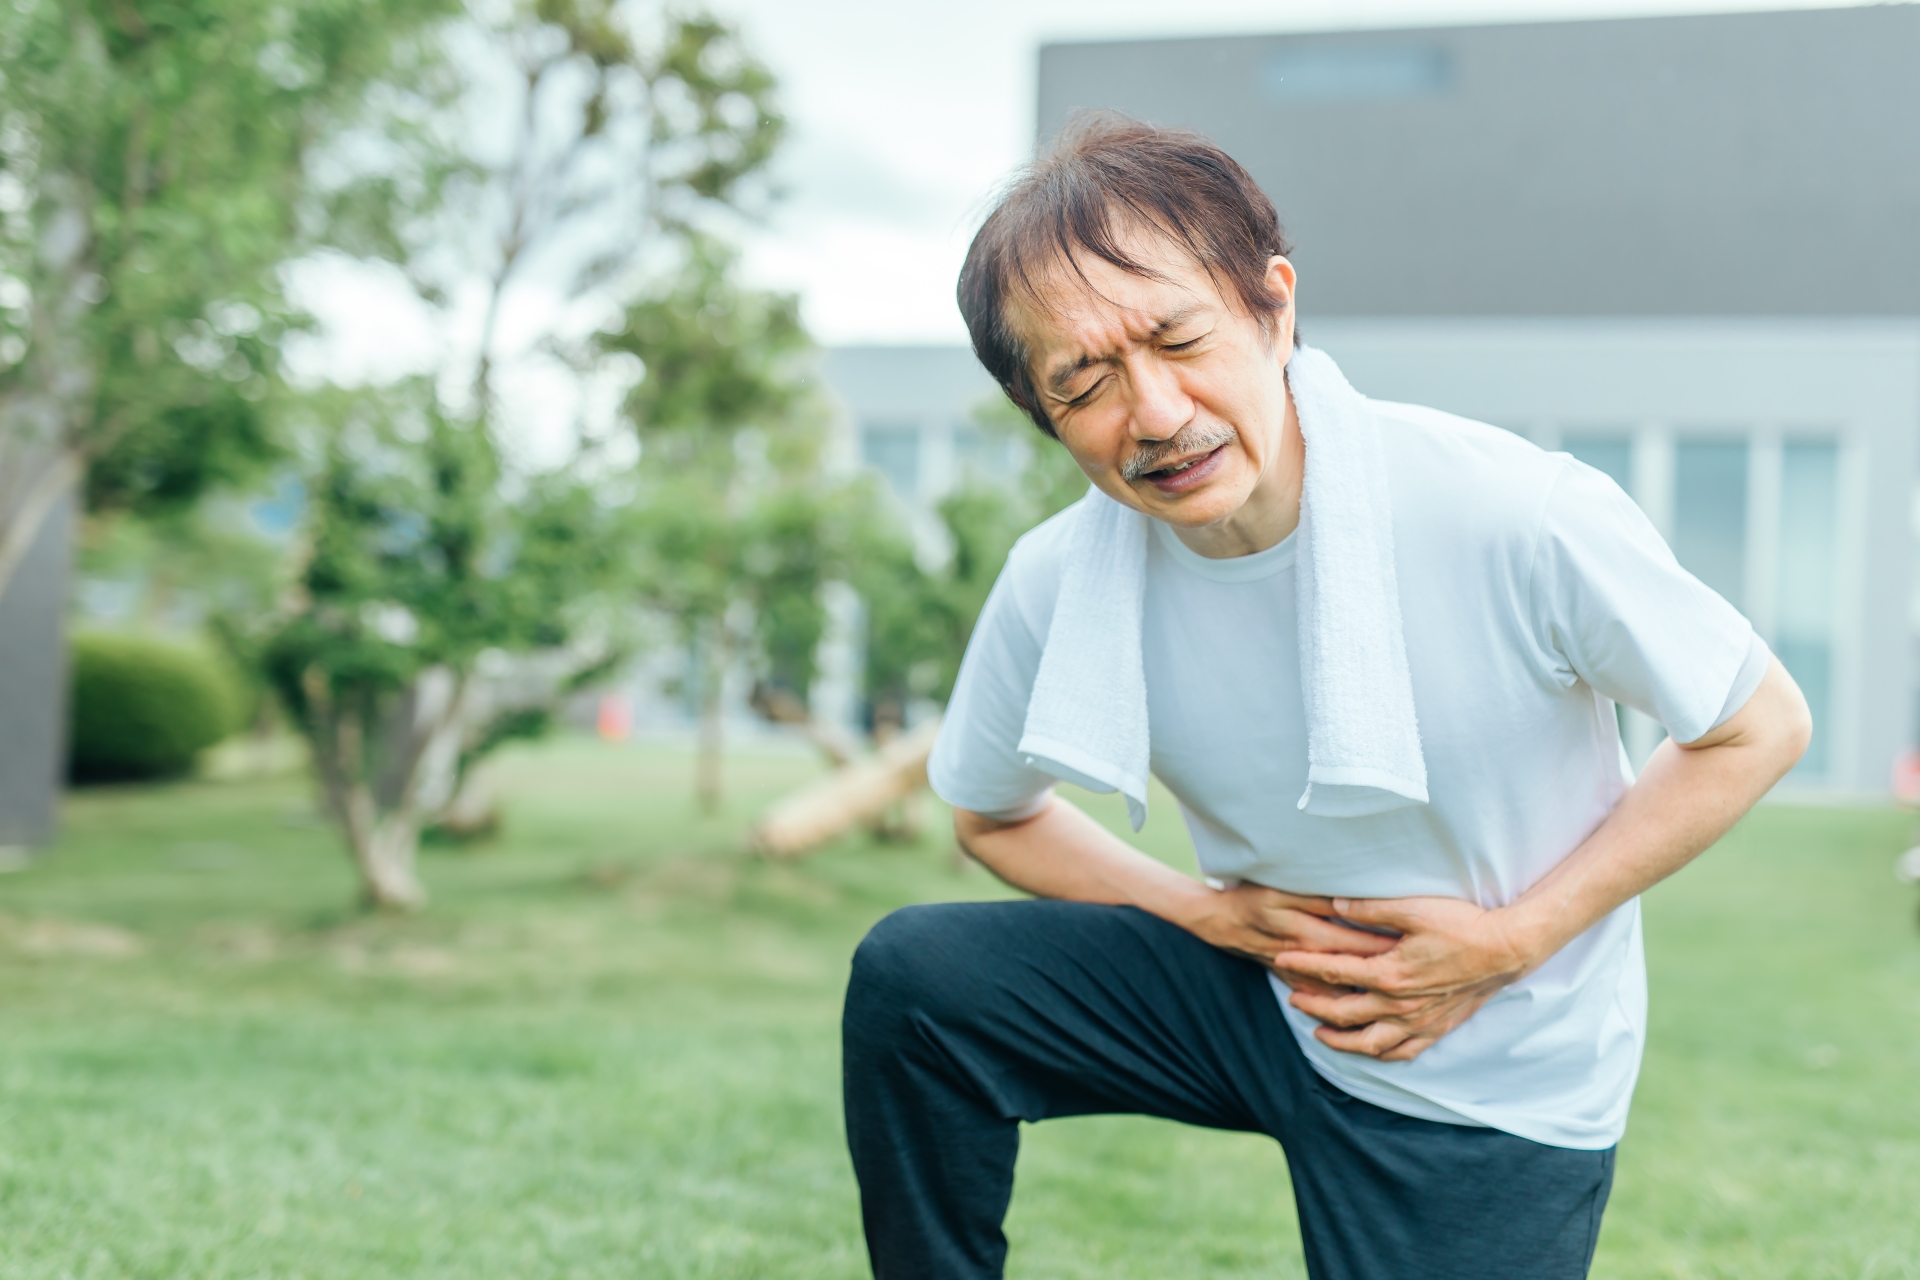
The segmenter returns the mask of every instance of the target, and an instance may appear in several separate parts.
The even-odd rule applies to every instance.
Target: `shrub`
[[[240,694],[226,669],[208,652],[180,644],[133,634],[81,634],[72,639],[69,774],[76,781],[122,780],[173,776],[189,771],[198,752],[227,736],[238,726]]]

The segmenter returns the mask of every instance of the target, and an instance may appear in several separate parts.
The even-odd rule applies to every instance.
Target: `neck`
[[[1229,516],[1212,524],[1194,527],[1172,526],[1182,543],[1201,556],[1222,559],[1247,555],[1268,549],[1292,534],[1299,524],[1305,452],[1290,388],[1283,392],[1285,404],[1279,447],[1270,453],[1257,482],[1244,503]]]

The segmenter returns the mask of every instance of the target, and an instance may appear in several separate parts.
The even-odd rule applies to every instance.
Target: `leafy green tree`
[[[821,467],[822,413],[811,387],[811,352],[793,297],[749,289],[737,282],[735,255],[715,240],[695,238],[682,270],[666,287],[628,307],[621,329],[600,338],[601,350],[637,357],[646,371],[627,398],[624,411],[642,445],[636,506],[644,536],[641,581],[645,603],[672,621],[685,652],[701,713],[696,793],[709,810],[720,803],[723,698],[725,675],[743,662],[759,676],[805,700],[826,618],[822,595],[826,582],[849,580],[875,541],[873,493],[865,480],[829,478]]]
[[[396,41],[447,5],[437,0],[21,0],[0,9],[0,459],[0,590],[60,500],[82,481],[92,509],[179,510],[211,486],[250,474],[275,452],[265,405],[276,387],[278,340],[297,320],[282,294],[276,269],[301,246],[300,212],[309,158],[387,64]]]
[[[510,367],[541,362],[579,374],[613,355],[591,342],[592,326],[685,252],[684,246],[743,207],[784,126],[771,101],[772,79],[726,26],[696,14],[658,17],[606,0],[539,0],[472,10],[435,31],[406,77],[372,96],[362,133],[345,135],[328,154],[323,221],[338,250],[395,265],[448,334],[478,320],[472,344],[449,343],[439,369],[397,393],[317,396],[316,440],[303,602],[263,647],[273,680],[311,744],[329,808],[352,846],[371,903],[410,908],[425,898],[412,864],[420,827],[455,801],[472,764],[506,734],[536,728],[563,692],[622,653],[621,609],[606,603],[639,541],[674,531],[633,520],[611,497],[626,483],[615,451],[576,422],[571,457],[546,473],[515,461],[500,382]]]
[[[900,722],[909,699],[947,700],[974,623],[1015,541],[1030,528],[1074,502],[1087,491],[1087,478],[1057,441],[1038,437],[1025,417],[1008,402],[998,397],[976,410],[973,424],[997,447],[992,451],[1006,464],[965,474],[937,509],[951,549],[943,562],[931,568],[924,566],[909,545],[873,541],[853,580],[865,603],[867,618],[865,690],[877,718]]]
[[[481,423],[450,417],[423,379],[386,391],[333,391],[309,398],[304,426],[311,450],[305,536],[311,543],[295,604],[258,639],[268,677],[310,746],[328,811],[346,835],[370,906],[411,909],[426,901],[414,864],[420,828],[446,805],[472,765],[504,740],[536,729],[554,695],[602,672],[625,652],[621,514],[593,486],[556,474],[509,486],[497,447]]]

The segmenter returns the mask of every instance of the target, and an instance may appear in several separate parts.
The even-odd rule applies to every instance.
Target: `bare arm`
[[[1296,951],[1277,956],[1273,967],[1291,984],[1300,979],[1291,1002],[1325,1024],[1315,1034],[1332,1047],[1390,1059],[1411,1059],[1461,1023],[1502,987],[1532,972],[1584,931],[1639,893],[1675,872],[1719,838],[1799,760],[1808,743],[1812,722],[1800,690],[1776,658],[1747,705],[1721,725],[1690,744],[1662,743],[1610,816],[1571,854],[1510,905],[1491,911],[1452,898],[1334,899],[1333,909],[1340,917],[1402,931],[1397,945],[1376,957],[1357,958]]]
[[[1372,955],[1391,947],[1395,940],[1333,924],[1331,902],[1247,884],[1220,892],[1168,867],[1121,840],[1073,804],[1056,796],[1036,816],[1009,824],[966,810],[955,811],[955,834],[966,851],[1010,885],[1042,897],[1134,906],[1177,924],[1214,945],[1267,965],[1282,951],[1340,951],[1358,955]]]

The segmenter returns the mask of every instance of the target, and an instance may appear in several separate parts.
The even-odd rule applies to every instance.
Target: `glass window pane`
[[[1632,494],[1632,440],[1624,435],[1604,434],[1567,434],[1563,439],[1563,450],[1580,461],[1608,475],[1626,492]]]
[[[861,434],[862,461],[882,474],[900,498],[910,501],[916,500],[919,492],[919,459],[920,433],[913,426],[872,424],[865,427]]]
[[[1809,749],[1794,772],[1802,777],[1826,775],[1830,767],[1828,723],[1832,708],[1834,585],[1837,569],[1838,497],[1838,448],[1833,442],[1788,443],[1782,450],[1781,499],[1774,650],[1804,692],[1815,725]]]
[[[1744,608],[1748,458],[1746,441],[1681,441],[1676,448],[1673,514],[1673,549],[1681,564],[1736,607]]]

